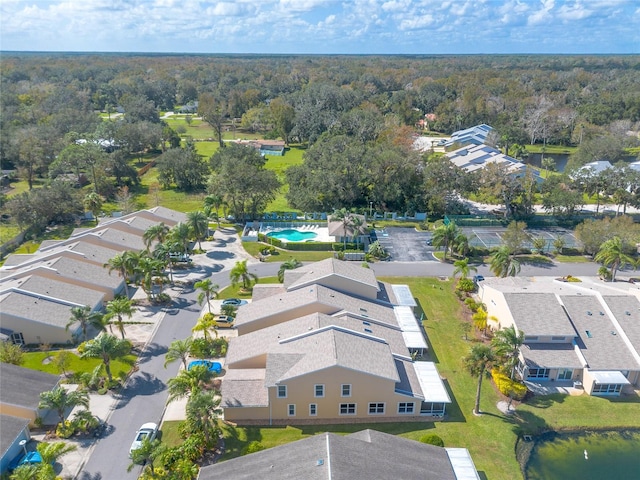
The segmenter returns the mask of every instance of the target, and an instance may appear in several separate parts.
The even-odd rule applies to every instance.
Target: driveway
[[[380,230],[376,230],[376,238],[385,249],[391,256],[390,260],[396,262],[413,262],[436,261],[432,254],[434,248],[427,245],[427,241],[431,238],[432,234],[429,232],[421,232],[417,231],[413,228],[390,227]]]

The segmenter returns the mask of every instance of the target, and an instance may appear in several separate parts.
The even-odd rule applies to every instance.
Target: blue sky
[[[271,0],[1,0],[0,5],[0,49],[27,51],[84,51],[309,54],[411,54],[606,53],[640,53],[640,0]]]

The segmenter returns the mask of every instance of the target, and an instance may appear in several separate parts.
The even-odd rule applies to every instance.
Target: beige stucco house
[[[525,342],[520,351],[519,372],[525,381],[544,382],[572,382],[591,395],[617,395],[640,387],[640,290],[636,285],[624,282],[605,283],[595,278],[581,278],[579,282],[569,282],[549,277],[530,278],[488,278],[479,284],[479,294],[488,311],[492,328],[497,329],[513,326],[525,334]]]
[[[39,410],[40,393],[54,389],[58,385],[60,380],[59,376],[33,370],[5,363],[0,363],[0,414],[26,419],[32,426],[38,416],[43,417],[49,412]]]
[[[239,336],[230,340],[226,363],[227,372],[222,383],[222,403],[226,419],[237,423],[274,424],[323,422],[338,423],[415,420],[423,416],[442,416],[451,400],[432,362],[414,360],[427,354],[427,346],[423,331],[412,311],[415,301],[406,286],[378,283],[372,271],[351,263],[329,259],[286,272],[284,284],[259,288],[253,302],[239,308],[236,319]]]

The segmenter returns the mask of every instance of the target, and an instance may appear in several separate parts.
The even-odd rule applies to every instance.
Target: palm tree
[[[83,337],[83,341],[86,341],[87,337],[87,331],[89,327],[95,327],[100,331],[104,331],[103,315],[99,312],[91,312],[91,306],[77,306],[71,308],[71,316],[65,328],[68,331],[71,326],[79,322]]]
[[[346,252],[346,247],[347,239],[349,236],[349,228],[352,227],[353,229],[353,233],[352,237],[355,238],[359,232],[359,228],[362,224],[362,219],[356,215],[355,215],[350,212],[345,208],[336,209],[331,216],[331,221],[338,221],[342,222],[343,232],[344,249]]]
[[[85,196],[83,201],[85,209],[92,212],[97,226],[98,225],[99,217],[103,204],[103,198],[99,194],[95,192],[91,192]]]
[[[143,240],[145,244],[148,251],[155,240],[159,243],[163,243],[166,239],[168,234],[169,234],[170,228],[162,222],[146,229],[143,235]]]
[[[513,381],[515,374],[515,372],[518,361],[519,350],[524,342],[524,332],[520,331],[517,331],[513,325],[507,328],[497,331],[494,336],[491,343],[496,354],[504,364],[505,368],[510,369],[510,377]]]
[[[107,267],[110,275],[113,270],[117,270],[120,277],[124,278],[125,294],[129,299],[129,294],[127,282],[130,271],[130,257],[131,256],[127,255],[128,251],[126,251],[121,254],[116,255],[103,265],[106,269]]]
[[[173,284],[173,266],[174,262],[171,254],[177,252],[181,246],[177,242],[171,241],[165,241],[165,242],[156,244],[154,250],[153,255],[155,259],[161,260],[165,263],[169,270],[169,278],[172,286]]]
[[[210,279],[206,279],[197,282],[194,284],[194,288],[201,291],[200,292],[197,299],[200,306],[206,301],[208,308],[208,312],[212,314],[211,307],[211,300],[218,296],[218,291],[219,287],[217,284],[213,284]]]
[[[482,383],[483,378],[491,368],[495,360],[495,354],[490,346],[483,344],[475,344],[472,348],[469,354],[464,359],[465,368],[473,376],[478,377],[478,382],[473,413],[476,415],[480,415],[480,402]]]
[[[40,454],[42,459],[42,463],[39,467],[39,472],[37,477],[39,480],[46,479],[50,479],[52,480],[57,478],[54,468],[54,464],[59,458],[68,453],[76,450],[76,445],[70,444],[63,442],[41,442],[36,448]]]
[[[125,331],[123,317],[124,316],[131,318],[135,311],[131,301],[127,298],[119,297],[113,300],[108,302],[106,306],[106,312],[104,316],[105,319],[110,321],[115,324],[123,339],[125,339]],[[117,321],[111,321],[116,317]]]
[[[180,222],[171,229],[168,239],[169,238],[174,241],[181,246],[181,253],[186,254],[189,252],[189,243],[191,236],[189,225],[185,223]]]
[[[513,256],[508,246],[500,246],[492,257],[490,267],[492,272],[499,277],[516,276],[520,271],[521,267],[519,262]]]
[[[222,196],[215,194],[211,194],[205,197],[204,202],[203,210],[208,218],[215,219],[218,225],[218,228],[220,228],[220,219],[219,212],[220,208],[223,203],[223,199]]]
[[[142,441],[140,447],[131,452],[131,462],[127,468],[128,473],[137,465],[141,464],[145,465],[145,469],[149,468],[149,473],[153,479],[155,474],[154,467],[154,461],[165,453],[168,448],[166,444],[161,443],[160,439],[155,439],[151,441],[145,437]]]
[[[183,340],[176,340],[171,343],[169,347],[165,356],[165,360],[164,367],[166,368],[168,364],[173,362],[177,360],[181,360],[185,369],[187,369],[187,360],[192,347],[193,342],[191,336]]]
[[[131,352],[132,345],[128,340],[120,339],[112,335],[103,333],[94,339],[84,343],[84,351],[81,355],[81,358],[98,358],[102,360],[110,383],[113,381],[110,365],[111,360],[122,358]]]
[[[610,268],[610,275],[611,281],[615,281],[616,274],[618,270],[628,264],[635,267],[636,263],[633,257],[625,253],[623,243],[620,237],[614,235],[614,237],[604,242],[594,257],[594,260],[601,263],[605,266]]]
[[[199,391],[191,396],[186,406],[186,418],[191,430],[201,432],[205,435],[206,443],[210,444],[211,440],[217,437],[219,431],[217,421],[222,411],[219,406],[221,399],[219,396],[215,396],[213,392]]]
[[[448,251],[452,251],[455,240],[459,232],[455,222],[451,221],[447,224],[444,224],[435,229],[432,238],[433,247],[444,247],[444,260],[446,261]]]
[[[213,314],[206,314],[199,318],[192,330],[192,332],[202,332],[205,340],[209,342],[211,338],[209,332],[213,330],[218,337],[217,326],[215,318]]]
[[[452,246],[452,250],[458,255],[462,256],[466,256],[469,252],[470,248],[469,241],[468,237],[462,231],[458,229]]]
[[[238,283],[242,282],[243,288],[246,291],[250,289],[253,283],[257,283],[258,279],[257,275],[248,271],[247,260],[243,260],[237,262],[231,270],[230,275],[231,282],[234,287],[238,285]]]
[[[177,376],[168,381],[168,387],[169,395],[168,402],[183,398],[189,395],[194,396],[204,389],[205,386],[214,378],[215,374],[203,365],[197,365],[189,370],[181,370]]]
[[[89,407],[89,397],[87,393],[79,390],[73,391],[69,391],[59,385],[52,390],[43,392],[40,395],[40,400],[38,408],[44,410],[54,410],[57,414],[61,423],[63,423],[65,419],[65,412],[72,409],[77,406]]]
[[[453,276],[456,277],[459,273],[462,278],[468,278],[470,272],[477,272],[477,268],[473,265],[469,265],[469,258],[463,258],[465,259],[458,260],[454,262],[454,269]]]
[[[202,250],[201,241],[206,238],[208,231],[208,217],[204,212],[200,211],[195,211],[187,213],[187,224],[189,227],[193,236],[198,242],[198,246],[199,250]]]
[[[277,277],[279,282],[283,283],[284,279],[285,271],[299,268],[302,264],[300,261],[294,258],[292,258],[282,263],[278,271]]]

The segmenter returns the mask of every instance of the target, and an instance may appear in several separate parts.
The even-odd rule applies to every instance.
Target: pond
[[[586,480],[617,479],[640,479],[640,432],[626,432],[588,432],[577,434],[552,434],[542,440],[538,441],[531,454],[526,470],[526,478],[530,480],[558,480],[575,479]]]

